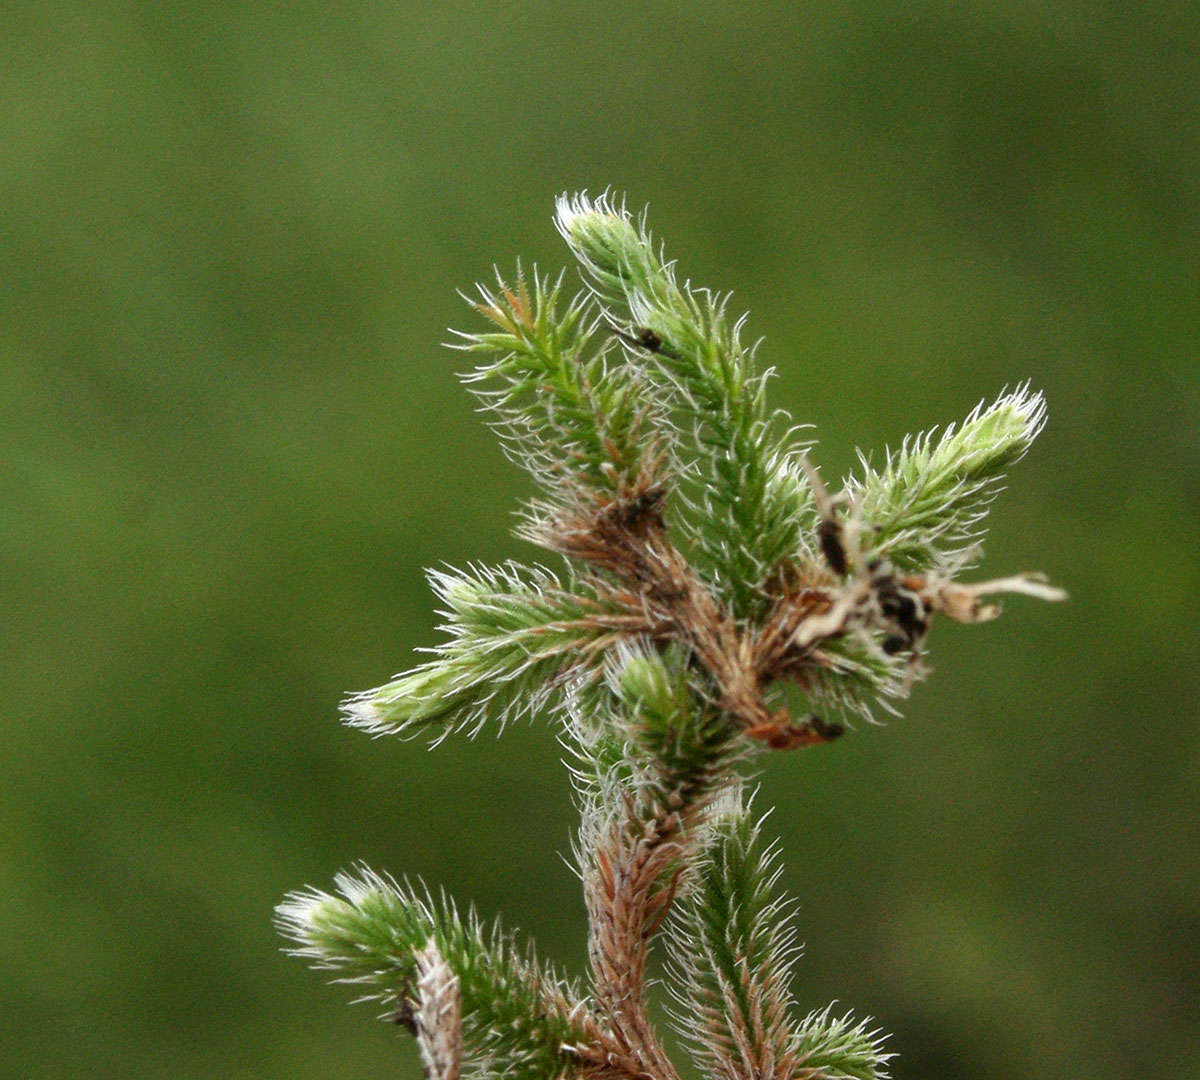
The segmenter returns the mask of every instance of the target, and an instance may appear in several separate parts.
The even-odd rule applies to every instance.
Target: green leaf
[[[742,805],[739,792],[735,802],[710,825],[711,838],[696,877],[668,927],[678,1009],[675,1015],[677,1029],[687,1041],[701,1069],[714,1074],[749,1078],[775,1074],[775,1062],[782,1061],[791,1049],[790,1010],[790,964],[798,953],[789,903],[774,892],[780,872],[777,849],[760,844],[760,826]]]
[[[687,493],[691,508],[683,525],[709,575],[737,617],[751,617],[765,609],[764,584],[780,563],[795,556],[803,545],[800,529],[808,519],[809,492],[794,457],[802,448],[765,408],[766,375],[756,372],[752,352],[740,339],[744,319],[730,320],[725,296],[677,282],[673,264],[665,261],[642,222],[634,222],[625,207],[605,195],[593,200],[583,194],[558,199],[557,225],[579,262],[597,299],[618,323],[631,328],[634,343],[627,350],[646,367],[657,394],[671,405],[680,457],[698,459],[694,480]]]
[[[888,1075],[888,1064],[894,1055],[883,1050],[882,1045],[886,1037],[879,1029],[872,1029],[870,1018],[856,1023],[848,1014],[841,1017],[833,1016],[831,1004],[822,1011],[809,1014],[800,1026],[790,1046],[800,1070],[796,1075],[831,1080],[884,1080]]]
[[[472,305],[497,328],[492,332],[458,333],[460,350],[491,354],[494,358],[463,377],[493,417],[512,459],[530,472],[540,485],[553,491],[585,489],[614,494],[630,486],[651,467],[656,445],[653,429],[655,414],[642,371],[635,365],[622,363],[611,333],[599,325],[600,315],[593,304],[578,295],[561,308],[562,276],[552,281],[533,273],[528,280],[518,266],[515,284],[507,284],[497,273],[497,289],[478,286],[480,301]]]
[[[518,952],[511,940],[496,927],[488,932],[472,912],[462,918],[450,901],[396,882],[362,867],[356,874],[338,874],[336,895],[314,890],[290,894],[276,911],[280,932],[296,944],[293,954],[311,960],[315,968],[336,972],[337,980],[357,986],[361,1000],[381,1002],[391,1018],[405,1020],[417,1006],[418,956],[430,943],[458,979],[465,1044],[482,1071],[519,1080],[552,1080],[570,1070],[574,1061],[567,1048],[586,1039],[570,1018],[576,992],[532,955]]]
[[[872,551],[886,555],[899,570],[922,570],[946,562],[976,543],[983,533],[981,524],[1008,468],[1025,454],[1046,420],[1043,395],[1031,392],[1027,384],[1001,396],[989,406],[981,402],[958,427],[952,424],[936,439],[936,429],[906,441],[898,452],[889,452],[883,468],[876,471],[860,453],[864,475],[850,484],[860,504],[860,513],[869,530],[863,534]]]
[[[348,723],[374,733],[411,737],[426,731],[439,739],[455,728],[476,731],[490,719],[502,727],[513,718],[534,713],[548,704],[556,687],[570,674],[598,677],[601,653],[621,639],[629,614],[581,582],[563,583],[548,571],[509,564],[499,569],[475,568],[468,574],[450,570],[430,573],[430,583],[446,607],[444,628],[452,639],[435,649],[436,659],[402,674],[381,687],[352,696],[343,706]]]

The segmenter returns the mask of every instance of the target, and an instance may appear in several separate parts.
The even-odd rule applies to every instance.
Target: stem
[[[631,799],[626,801],[627,817],[613,821],[606,836],[594,853],[592,865],[583,882],[590,927],[589,954],[598,1006],[611,1025],[610,1039],[622,1054],[637,1062],[639,1073],[660,1080],[678,1080],[678,1074],[667,1056],[648,1014],[645,974],[650,941],[672,901],[689,844],[685,828],[697,819],[704,804],[696,800],[673,809],[661,805],[648,821]],[[670,873],[671,863],[679,860],[680,866]]]

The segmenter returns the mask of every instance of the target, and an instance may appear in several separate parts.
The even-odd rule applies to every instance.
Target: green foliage
[[[876,1080],[887,1076],[888,1054],[882,1051],[878,1033],[867,1032],[865,1025],[831,1017],[829,1008],[797,1023],[790,986],[790,966],[799,954],[794,923],[795,902],[787,900],[776,888],[782,870],[776,845],[763,846],[760,827],[737,791],[711,824],[707,846],[690,887],[668,924],[676,1027],[710,1076],[817,1076],[831,1080]]]
[[[831,1005],[822,1010],[812,1013],[800,1024],[790,1048],[801,1068],[801,1075],[819,1077],[823,1080],[871,1080],[888,1075],[885,1070],[893,1055],[882,1050],[883,1038],[879,1030],[870,1028],[871,1020],[855,1022],[848,1016],[835,1017]]]
[[[385,1017],[407,1024],[418,1007],[418,956],[431,941],[459,981],[465,1039],[476,1057],[479,1074],[525,1080],[549,1080],[566,1072],[572,1059],[563,1049],[583,1037],[567,1012],[568,986],[530,953],[522,954],[498,927],[488,932],[473,913],[463,919],[450,901],[402,886],[364,868],[357,875],[341,874],[336,879],[339,895],[313,891],[292,894],[278,907],[279,930],[296,944],[295,955],[315,960],[315,967],[335,972],[338,980],[359,988],[362,1000],[379,1002],[387,1010]]]
[[[411,811],[476,798],[481,775],[522,788],[522,815],[554,836],[567,832],[546,721],[436,753],[339,728],[330,702],[429,658],[409,648],[434,644],[421,565],[540,561],[507,536],[507,494],[533,485],[497,452],[452,373],[474,361],[436,348],[445,328],[482,322],[454,294],[522,251],[551,274],[570,260],[548,220],[554,185],[620,183],[694,281],[736,289],[730,311],[751,310],[759,360],[780,370],[767,399],[821,425],[820,463],[835,488],[857,440],[881,468],[884,448],[1030,376],[1051,402],[1051,424],[992,508],[981,574],[1052,562],[1087,602],[983,628],[949,660],[947,626],[930,635],[937,673],[900,723],[847,736],[860,744],[758,762],[790,805],[771,819],[804,883],[808,983],[901,1026],[905,1080],[1200,1076],[1200,1019],[1191,958],[1200,955],[1200,866],[1196,714],[1197,476],[1200,201],[1200,4],[846,3],[522,5],[355,3],[340,6],[17,0],[4,6],[3,530],[5,736],[0,754],[6,1031],[0,1072],[20,1080],[418,1078],[406,1036],[345,1011],[296,961],[263,956],[262,898],[367,853],[382,867],[478,877],[462,894],[538,933],[539,945],[578,965],[570,876],[547,856],[544,888],[507,895],[538,864],[516,816],[483,817],[467,837],[458,814]],[[853,994],[833,967],[861,973]]]
[[[605,195],[593,201],[582,195],[558,200],[558,227],[580,264],[611,325],[629,328],[631,362],[644,365],[657,393],[675,414],[670,436],[679,443],[681,458],[696,461],[689,514],[682,523],[716,585],[738,618],[761,612],[764,601],[761,590],[770,573],[802,549],[807,526],[812,524],[808,492],[792,455],[802,447],[790,446],[766,409],[766,377],[754,371],[753,352],[740,339],[744,319],[730,320],[726,296],[678,282],[673,265],[660,255],[643,221],[635,223],[624,206]],[[635,344],[640,338],[652,342],[649,348]]]
[[[447,571],[430,572],[430,582],[445,607],[445,629],[452,639],[437,649],[437,658],[376,689],[352,697],[343,705],[349,723],[377,734],[394,734],[410,737],[429,731],[438,740],[456,727],[477,730],[488,718],[503,724],[512,718],[537,712],[546,702],[562,670],[598,653],[617,633],[605,618],[621,614],[582,582],[563,583],[548,571],[509,565],[499,569],[476,568],[470,573]]]
[[[708,844],[694,881],[671,921],[674,995],[679,1003],[677,1026],[711,1075],[770,1075],[789,1050],[791,997],[788,985],[788,968],[797,951],[789,906],[773,893],[780,871],[774,849],[759,850],[758,828],[736,794],[737,803],[711,823]]]
[[[479,286],[481,302],[474,305],[497,329],[489,332],[461,333],[458,348],[495,357],[464,378],[493,415],[513,460],[525,467],[540,484],[550,489],[586,487],[601,492],[615,492],[632,483],[644,471],[646,455],[654,449],[646,438],[647,396],[636,369],[613,361],[613,338],[598,331],[596,312],[584,297],[576,297],[560,310],[563,277],[551,282],[535,273],[528,279],[519,268],[511,286],[498,276],[496,291]]]
[[[585,875],[587,864],[604,845],[603,834],[614,827],[639,829],[688,807],[702,806],[728,782],[735,762],[746,753],[735,723],[705,701],[680,649],[659,653],[633,644],[619,650],[609,661],[604,686],[585,689],[573,702],[563,743],[572,757],[572,774],[581,806],[583,823],[576,854]],[[666,875],[679,867],[673,859],[662,870]]]
[[[1022,386],[986,406],[982,401],[959,426],[949,425],[938,440],[934,430],[906,441],[899,451],[888,453],[883,468],[875,471],[863,455],[863,476],[855,481],[854,491],[861,492],[863,518],[872,525],[871,549],[888,557],[900,568],[914,570],[945,563],[981,538],[981,523],[1006,471],[1024,455],[1045,422],[1045,403],[1041,395]]]
[[[607,1080],[679,1080],[647,1008],[649,946],[668,917],[678,1024],[697,1066],[722,1080],[881,1080],[888,1061],[876,1032],[825,1011],[797,1017],[788,979],[796,950],[790,903],[775,892],[780,867],[742,802],[739,764],[758,748],[789,749],[832,740],[843,728],[812,713],[796,719],[778,705],[778,683],[795,685],[815,707],[869,718],[872,703],[900,697],[925,669],[920,659],[933,616],[978,623],[999,613],[981,598],[1005,590],[1055,601],[1064,595],[1031,574],[967,585],[953,579],[1004,470],[1024,453],[1044,419],[1042,399],[1023,388],[973,412],[959,428],[915,438],[834,497],[765,404],[765,385],[722,298],[680,282],[644,227],[610,198],[560,198],[556,220],[589,282],[591,293],[561,304],[562,279],[524,278],[480,291],[479,310],[497,329],[462,335],[461,348],[493,357],[472,374],[512,456],[532,471],[546,495],[526,519],[522,534],[571,561],[566,575],[515,566],[431,574],[450,636],[432,660],[346,703],[349,722],[375,733],[434,735],[541,711],[563,719],[582,816],[576,851],[589,923],[590,980],[586,995],[515,953],[507,939],[375,874],[338,878],[341,895],[298,893],[280,907],[281,927],[307,956],[390,1007],[416,1034],[430,1080],[454,1080],[464,1060],[481,1076],[536,1080],[595,1074]]]
[[[727,773],[729,754],[738,752],[733,742],[738,730],[729,717],[708,705],[694,684],[694,676],[687,669],[685,655],[677,649],[662,653],[633,648],[616,657],[610,680],[619,703],[617,727],[626,730],[630,744],[623,755],[626,760],[642,762],[662,773],[662,784],[668,791],[695,788]]]
[[[898,714],[896,701],[906,693],[906,672],[904,666],[883,651],[875,638],[855,635],[827,640],[822,647],[824,664],[813,672],[807,691],[808,700],[816,711],[874,722],[878,708],[890,714]]]

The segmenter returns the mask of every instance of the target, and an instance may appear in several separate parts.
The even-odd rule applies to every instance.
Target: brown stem
[[[694,807],[677,810],[660,809],[648,818],[629,800],[625,814],[612,821],[593,853],[593,862],[583,881],[590,928],[589,948],[597,1005],[609,1024],[608,1051],[628,1063],[636,1063],[637,1074],[655,1080],[678,1080],[677,1072],[667,1056],[647,1011],[645,972],[651,935],[670,901],[675,879],[662,883],[671,862],[679,857],[686,841],[683,836],[685,819],[694,816]]]

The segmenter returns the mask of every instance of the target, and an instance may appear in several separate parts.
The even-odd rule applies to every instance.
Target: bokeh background
[[[694,281],[734,290],[778,375],[773,400],[816,428],[827,473],[849,469],[855,446],[878,450],[1027,378],[1049,395],[1051,423],[995,508],[986,571],[1044,568],[1073,593],[1069,606],[1014,600],[998,624],[934,630],[935,672],[897,720],[821,750],[763,758],[761,805],[774,804],[807,953],[796,972],[800,1002],[815,1008],[835,997],[891,1030],[903,1080],[1200,1077],[1200,887],[1197,623],[1200,9],[1184,2],[607,2],[252,4],[17,0],[0,13],[0,703],[0,1073],[16,1078],[418,1077],[416,1057],[397,1033],[279,952],[270,914],[280,896],[358,861],[424,877],[535,936],[545,955],[582,971],[584,915],[564,854],[574,819],[553,733],[540,724],[439,748],[371,739],[336,722],[342,692],[376,685],[438,638],[423,566],[538,557],[508,533],[528,481],[505,461],[454,376],[465,359],[439,347],[448,326],[474,325],[457,292],[518,257],[551,269],[566,261],[549,217],[556,192],[611,185],[651,208],[651,223]]]

